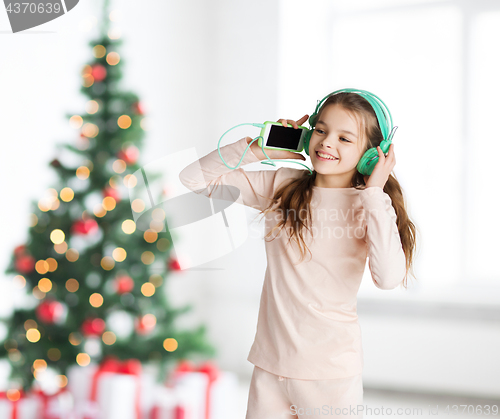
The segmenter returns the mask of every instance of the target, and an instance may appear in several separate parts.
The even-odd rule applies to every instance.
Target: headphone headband
[[[316,123],[315,119],[321,106],[326,99],[335,94],[343,92],[350,92],[358,94],[368,101],[374,110],[376,114],[384,140],[388,139],[389,133],[392,132],[393,126],[392,117],[388,108],[385,104],[379,97],[372,93],[361,89],[346,88],[334,91],[323,98],[317,105],[313,115],[308,119],[312,128]]]

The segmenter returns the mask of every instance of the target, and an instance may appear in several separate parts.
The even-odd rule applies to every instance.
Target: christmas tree
[[[180,268],[173,255],[171,235],[166,227],[168,216],[159,205],[147,209],[144,201],[139,198],[131,200],[128,194],[144,184],[137,176],[139,156],[145,133],[142,126],[144,117],[143,106],[135,94],[120,90],[118,85],[123,65],[118,46],[122,43],[109,32],[109,4],[105,1],[101,32],[96,40],[90,42],[93,58],[82,68],[82,93],[88,98],[84,115],[67,115],[71,125],[79,130],[79,138],[72,144],[60,144],[61,154],[71,155],[76,163],[70,164],[60,156],[49,164],[56,171],[58,184],[48,190],[33,206],[27,242],[16,247],[6,272],[18,286],[24,288],[28,302],[24,308],[16,307],[8,323],[8,335],[0,348],[0,357],[8,358],[11,368],[11,384],[29,390],[38,374],[50,368],[58,373],[61,388],[67,384],[66,371],[69,366],[77,364],[83,366],[100,361],[109,354],[122,359],[136,358],[142,362],[156,364],[160,373],[165,373],[171,363],[194,355],[212,357],[216,350],[207,343],[203,324],[195,330],[179,330],[175,323],[179,316],[192,309],[191,305],[175,308],[170,305],[165,286],[169,272]]]

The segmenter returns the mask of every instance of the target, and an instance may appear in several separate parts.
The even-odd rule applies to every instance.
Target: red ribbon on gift
[[[42,399],[42,418],[40,419],[50,419],[49,415],[48,414],[48,404],[50,399],[55,398],[61,394],[69,391],[68,390],[65,386],[64,388],[59,389],[56,393],[50,394],[43,392],[43,390],[39,389],[34,389],[33,388],[32,393],[38,396]]]
[[[139,360],[135,359],[129,359],[122,362],[116,357],[111,355],[104,358],[93,377],[90,399],[95,402],[97,401],[97,384],[101,375],[104,373],[109,372],[120,374],[126,374],[135,375],[138,383],[138,390],[136,396],[135,411],[136,409],[136,418],[141,419],[140,394],[140,377],[142,370],[142,366]]]
[[[210,419],[210,395],[212,384],[219,376],[219,370],[217,366],[213,363],[209,361],[205,362],[197,368],[194,365],[191,361],[184,360],[180,362],[176,368],[173,373],[174,377],[184,373],[193,372],[198,372],[205,373],[208,378],[208,382],[206,394],[206,400],[205,419]]]
[[[17,419],[18,417],[18,403],[22,398],[26,397],[26,396],[25,392],[21,389],[19,389],[20,397],[16,400],[12,400],[7,396],[7,392],[0,392],[0,398],[2,399],[6,399],[10,400],[13,404],[11,419]]]

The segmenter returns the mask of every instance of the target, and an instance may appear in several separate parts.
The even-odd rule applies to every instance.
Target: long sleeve
[[[382,188],[378,187],[368,187],[360,193],[360,198],[366,214],[367,238],[369,265],[373,281],[378,288],[388,290],[396,288],[403,280],[406,273],[406,261],[400,238],[399,232],[396,223],[397,217],[389,195],[384,192]]]
[[[238,169],[230,169],[222,162],[217,149],[184,168],[179,174],[179,178],[183,185],[194,192],[208,197],[240,203],[262,211],[268,206],[273,195],[276,177],[282,172],[284,168],[276,170],[252,171],[245,171],[241,166],[261,160],[249,148]],[[220,148],[221,154],[228,165],[235,168],[248,145],[245,137],[238,141]],[[219,186],[233,186],[234,188]]]

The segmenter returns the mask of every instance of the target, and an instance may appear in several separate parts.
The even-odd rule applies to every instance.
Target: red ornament
[[[111,187],[106,187],[103,191],[103,196],[106,197],[112,197],[117,203],[121,200],[120,195],[118,190]]]
[[[139,115],[143,115],[144,113],[143,107],[141,102],[135,102],[132,106],[133,111],[137,114]]]
[[[24,245],[20,245],[16,247],[15,247],[14,251],[14,255],[17,256],[18,256],[22,255],[26,253],[26,246]]]
[[[106,78],[107,72],[105,67],[99,64],[96,65],[92,67],[92,71],[91,73],[95,81],[100,82]]]
[[[137,147],[133,146],[129,146],[124,150],[122,150],[117,153],[117,157],[125,161],[128,165],[132,165],[135,164],[139,157],[140,152],[139,151]]]
[[[168,268],[171,270],[176,271],[180,271],[181,269],[181,267],[177,259],[170,259],[168,263]]]
[[[123,276],[118,276],[115,280],[115,285],[117,293],[121,295],[125,293],[127,293],[133,290],[134,286],[134,282],[132,278],[126,275],[121,275]]]
[[[106,326],[105,321],[99,318],[88,318],[82,323],[81,330],[82,334],[87,337],[92,335],[101,336],[105,330]]]
[[[89,219],[85,220],[78,220],[73,223],[71,230],[73,234],[79,234],[83,235],[92,234],[96,233],[98,229],[98,225],[95,219]]]
[[[27,274],[33,271],[35,267],[35,259],[30,255],[22,255],[15,259],[15,267],[17,271],[23,274]]]
[[[48,300],[40,302],[36,309],[36,314],[39,320],[44,323],[49,324],[53,324],[59,322],[64,312],[64,306],[59,301],[55,300]]]

